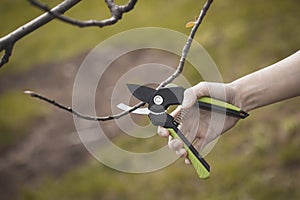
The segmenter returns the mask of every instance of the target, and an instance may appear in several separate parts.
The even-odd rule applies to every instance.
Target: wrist
[[[228,87],[232,90],[233,96],[232,102],[237,106],[243,110],[247,112],[251,111],[258,107],[259,107],[259,96],[263,95],[264,93],[264,88],[262,87],[256,87],[256,84],[243,84],[243,81],[238,79],[238,80],[228,83]]]

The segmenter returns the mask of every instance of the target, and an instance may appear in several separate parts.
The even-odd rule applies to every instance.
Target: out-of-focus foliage
[[[40,117],[46,114],[47,110],[39,104],[32,104],[32,101],[19,91],[10,91],[0,95],[0,151],[3,150],[19,141],[24,138],[24,136],[28,133],[30,128],[33,124],[33,119]]]
[[[206,180],[199,180],[193,168],[184,164],[182,160],[177,161],[171,166],[159,171],[146,174],[133,174],[121,173],[101,165],[97,162],[90,162],[87,166],[72,171],[68,173],[59,180],[51,178],[45,179],[42,185],[36,188],[24,188],[23,198],[31,200],[40,199],[134,199],[200,199],[204,198],[209,199],[279,199],[297,199],[300,194],[298,189],[299,185],[299,169],[300,160],[298,155],[299,147],[300,136],[295,135],[291,136],[293,140],[298,140],[293,145],[289,144],[290,139],[276,143],[276,139],[266,137],[272,137],[272,132],[266,134],[259,125],[259,128],[251,127],[252,131],[246,131],[248,126],[240,126],[235,130],[241,133],[230,133],[237,135],[226,136],[226,138],[218,142],[217,146],[207,158],[212,167],[212,175],[210,179]],[[146,140],[143,143],[143,147],[139,144],[132,142],[132,139],[123,137],[114,142],[124,148],[131,149],[135,145],[141,147],[139,150],[144,149],[153,149],[153,142]],[[282,125],[275,126],[267,125],[266,129],[275,132],[279,128],[283,128]],[[287,157],[292,159],[286,163],[285,152],[290,150],[291,155]],[[300,132],[300,127],[298,124],[293,130]],[[261,144],[261,140],[269,140],[268,144]],[[274,144],[278,148],[273,148]],[[275,120],[271,122],[276,124]]]
[[[299,97],[252,112],[250,117],[240,123],[222,137],[207,158],[212,168],[212,177],[207,181],[198,180],[192,168],[185,165],[180,161],[163,170],[153,173],[138,175],[120,173],[107,168],[96,162],[90,162],[85,166],[69,172],[59,179],[49,177],[35,187],[25,187],[23,194],[24,199],[202,199],[299,199],[300,157],[300,128],[299,124],[300,116],[300,109]],[[267,0],[239,1],[228,0],[214,2],[198,32],[196,38],[208,51],[217,64],[225,81],[230,81],[284,58],[298,50],[300,45],[299,4],[298,0],[276,1]],[[106,38],[115,33],[132,28],[147,26],[157,26],[177,30],[186,34],[190,30],[185,28],[185,24],[197,15],[204,1],[163,0],[164,1],[140,1],[132,12],[125,15],[123,19],[117,25],[101,29],[97,28],[81,29],[55,21],[51,23],[18,42],[11,58],[11,62],[0,70],[0,77],[8,73],[15,73],[32,67],[41,62],[57,61],[65,59],[92,48]],[[0,33],[2,36],[40,13],[24,1],[2,0],[0,4],[0,17],[6,20],[1,20]],[[108,13],[102,2],[95,1],[84,1],[67,14],[80,19],[101,18],[106,17]],[[16,113],[23,118],[28,119],[35,115],[34,107],[21,111],[16,107]],[[13,118],[5,119],[1,117],[0,121],[1,127],[12,126],[22,119]],[[115,142],[130,147],[138,144],[130,139],[121,137]],[[153,143],[139,140],[139,144],[143,142],[144,148],[152,147]],[[26,104],[24,99],[20,98],[14,105]],[[0,104],[7,105],[14,102],[5,102],[2,95]],[[18,130],[25,129],[25,120]],[[2,116],[6,108],[0,110]]]

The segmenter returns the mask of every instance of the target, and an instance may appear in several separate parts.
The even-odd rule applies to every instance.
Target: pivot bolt
[[[161,105],[163,102],[163,97],[159,95],[155,95],[157,96],[154,96],[153,100],[156,105]]]

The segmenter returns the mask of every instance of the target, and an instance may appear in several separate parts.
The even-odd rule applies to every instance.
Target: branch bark
[[[28,0],[31,4],[45,11],[45,13],[34,19],[28,23],[18,28],[4,37],[0,38],[0,52],[4,51],[4,53],[0,60],[0,68],[5,64],[9,62],[9,59],[12,54],[13,48],[15,43],[22,38],[27,35],[56,18],[67,23],[81,27],[95,26],[102,27],[114,24],[118,22],[122,17],[123,14],[132,10],[137,2],[137,0],[131,0],[125,5],[119,5],[115,4],[113,0],[105,0],[106,3],[109,9],[111,14],[110,18],[99,21],[95,20],[81,21],[74,19],[66,17],[63,14],[74,6],[78,4],[82,0],[65,0],[52,9],[45,5],[35,0]]]
[[[21,39],[25,36],[36,30],[42,26],[48,23],[55,18],[54,16],[48,13],[43,14],[24,25],[18,28],[4,37],[0,38],[0,52],[4,50],[4,54],[1,59],[0,63],[0,67],[1,67],[8,62],[10,57],[12,53],[13,47],[16,42]],[[80,2],[82,0],[66,0],[61,3],[52,9],[53,12],[60,13],[62,14]]]
[[[24,91],[24,93],[30,95],[31,97],[39,99],[55,106],[61,109],[71,113],[80,118],[93,121],[106,121],[114,119],[118,119],[126,115],[140,107],[146,104],[143,102],[138,103],[137,105],[128,110],[127,110],[115,115],[107,116],[100,117],[94,116],[85,115],[76,111],[71,108],[73,107],[68,107],[56,102],[55,100],[51,99],[50,99],[39,94],[31,91]]]
[[[182,73],[185,63],[186,58],[190,49],[192,43],[194,39],[196,33],[206,14],[209,9],[211,4],[212,4],[213,0],[208,0],[203,7],[190,33],[187,41],[184,47],[183,48],[182,53],[177,69],[172,75],[162,82],[161,83],[157,89],[159,89],[165,86],[170,83]]]
[[[111,16],[110,18],[99,21],[97,20],[90,20],[82,21],[75,19],[67,17],[58,12],[52,10],[46,5],[39,2],[35,0],[29,0],[32,4],[33,5],[57,18],[57,19],[69,24],[76,26],[81,27],[97,26],[101,28],[105,26],[112,25],[116,23],[121,19],[122,19],[123,14],[132,10],[136,4],[138,0],[131,0],[125,5],[119,5],[115,4],[113,0],[105,0],[105,2],[110,10]]]
[[[191,30],[187,41],[183,48],[181,57],[177,68],[175,72],[158,86],[157,89],[159,89],[165,86],[170,83],[176,78],[180,75],[183,70],[185,63],[185,61],[193,41],[195,35],[208,10],[209,10],[211,4],[212,4],[213,0],[207,0],[200,13],[198,18],[195,23],[195,24]],[[36,93],[31,91],[25,91],[25,93],[30,95],[30,96],[47,102],[59,108],[67,111],[83,119],[97,121],[106,121],[114,119],[118,119],[130,113],[146,104],[144,102],[140,102],[134,106],[130,109],[119,113],[119,114],[100,117],[94,116],[85,115],[78,112],[74,110],[70,107],[68,107],[56,102],[53,100]]]

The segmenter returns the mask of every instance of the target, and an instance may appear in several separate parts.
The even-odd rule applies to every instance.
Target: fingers
[[[185,158],[184,162],[186,163],[184,164],[190,165],[191,163],[191,161],[187,158]]]
[[[175,152],[177,156],[185,158],[187,156],[187,152],[186,149],[182,148],[176,151]]]
[[[209,97],[220,99],[225,101],[226,99],[226,92],[225,88],[226,84],[221,83],[207,82],[201,82],[196,85],[192,87],[185,90],[184,94],[184,98],[182,104],[182,109],[186,109],[192,107],[198,98],[205,96],[211,96]]]
[[[158,135],[159,135],[163,137],[168,137],[169,135],[169,131],[166,129],[160,126],[159,125],[157,131]],[[170,115],[174,117],[175,119],[176,117],[180,112],[181,108],[181,107],[182,106],[178,106]]]
[[[183,101],[182,104],[182,109],[187,109],[193,106],[197,99],[197,97],[195,93],[192,88],[189,88],[185,90],[184,95]]]
[[[200,138],[196,138],[194,142],[193,143],[194,148],[199,152],[203,148],[204,144],[204,139]],[[185,164],[190,165],[191,163],[191,162],[188,157],[185,157],[185,161],[184,159]]]
[[[174,139],[170,136],[169,135],[168,145],[171,150],[175,151],[176,155],[180,157],[184,158],[185,165],[186,164],[191,164],[191,162],[188,158],[187,155],[188,155],[187,151],[184,147],[184,145],[182,141],[178,139]],[[205,143],[205,139],[203,138],[196,138],[196,139],[193,144],[193,145],[198,151],[202,149],[204,147]]]
[[[193,91],[197,98],[204,97],[202,96],[207,96],[218,99],[226,101],[226,84],[222,83],[214,82],[201,82],[196,85],[190,88]]]
[[[164,128],[159,126],[157,131],[160,136],[165,137],[169,136],[169,138],[168,145],[171,150],[175,151],[176,155],[183,158],[187,157],[187,152],[185,148],[184,150],[184,146],[182,141],[178,139],[173,139],[169,134],[168,130]],[[188,163],[188,160],[187,162],[184,163]]]
[[[173,117],[176,118],[178,114],[179,114],[182,109],[182,106],[177,106],[177,108],[171,113],[169,114]]]
[[[196,85],[192,87],[185,90],[184,94],[184,98],[182,104],[182,109],[187,109],[193,106],[197,99],[203,96],[210,96],[209,93],[208,83],[206,82],[201,82]]]
[[[160,126],[158,126],[158,130],[157,131],[158,135],[159,135],[163,137],[168,137],[169,135],[169,131],[166,129]]]
[[[169,138],[168,145],[170,149],[176,151],[182,148],[183,148],[183,142],[178,139],[173,139],[170,135]]]
[[[182,117],[182,123],[180,127],[181,132],[185,135],[188,141],[192,142],[195,138],[197,135],[199,130],[203,128],[199,126],[201,125],[199,123],[200,114],[198,109],[193,107],[194,108],[192,108],[185,110],[184,111]]]
[[[174,139],[170,136],[169,135],[169,140],[168,145],[170,149],[175,151],[176,155],[180,157],[185,157],[187,156],[187,152],[186,149],[183,148],[183,146],[184,146],[182,141],[178,139]]]

